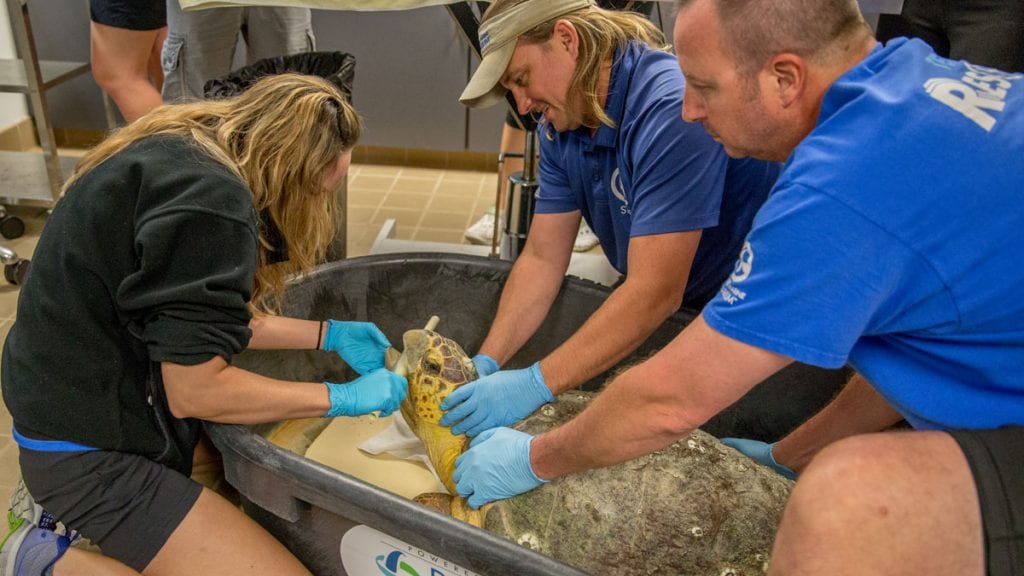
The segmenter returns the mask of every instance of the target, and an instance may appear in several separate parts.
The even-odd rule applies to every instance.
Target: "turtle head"
[[[464,435],[453,436],[449,428],[439,423],[443,413],[439,405],[455,389],[477,378],[477,371],[472,361],[457,343],[428,329],[407,330],[403,336],[404,349],[400,354],[395,351],[390,354],[386,361],[388,369],[404,374],[407,378],[409,387],[407,396],[401,405],[401,412],[409,427],[423,443],[429,459],[450,494],[455,494],[455,485],[452,476],[456,459],[468,447],[468,441]]]
[[[402,406],[402,411],[411,427],[415,430],[418,423],[437,423],[441,416],[440,403],[456,388],[478,377],[473,362],[456,342],[431,330],[416,329],[406,331],[403,335],[403,350],[400,354],[390,353],[386,362],[388,369],[406,374],[409,385],[408,395]]]

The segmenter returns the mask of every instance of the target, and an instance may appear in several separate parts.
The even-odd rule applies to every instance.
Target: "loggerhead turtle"
[[[559,478],[521,495],[485,506],[479,512],[484,518],[473,517],[462,498],[428,494],[417,499],[514,541],[590,573],[631,575],[664,574],[752,575],[766,572],[773,537],[793,483],[720,443],[716,438],[699,430],[656,453],[614,466]],[[401,409],[409,425],[424,443],[430,460],[450,493],[455,494],[452,478],[455,459],[468,447],[468,440],[439,424],[439,403],[457,387],[476,378],[475,366],[457,343],[431,330],[410,330],[403,335],[404,352],[389,357],[388,366],[408,375],[409,393]],[[536,435],[565,422],[584,409],[593,394],[568,391],[514,427]]]

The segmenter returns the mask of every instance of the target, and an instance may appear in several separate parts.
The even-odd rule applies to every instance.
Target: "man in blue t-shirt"
[[[501,297],[497,314],[475,360],[482,378],[454,392],[441,407],[449,411],[441,423],[473,436],[491,427],[513,424],[558,394],[586,382],[634,351],[666,318],[683,306],[697,310],[714,296],[731,271],[751,222],[779,173],[780,164],[751,159],[731,160],[699,125],[681,121],[682,76],[673,56],[660,48],[664,43],[663,34],[639,14],[599,9],[586,0],[499,0],[485,13],[481,27],[482,63],[461,98],[471,107],[498,103],[510,89],[522,113],[541,113],[539,184],[535,211],[524,250],[517,259]],[[564,278],[581,216],[591,226],[610,262],[625,278],[583,327],[551,354],[526,369],[497,371],[534,334],[545,318]]]
[[[776,537],[769,574],[889,574],[893,573],[1021,575],[1024,571],[1024,310],[1024,258],[1024,76],[940,58],[920,40],[896,40],[883,47],[875,41],[852,1],[824,0],[813,8],[799,0],[682,0],[674,34],[681,67],[687,78],[683,117],[702,124],[730,155],[786,160],[784,171],[756,218],[733,273],[699,317],[658,355],[619,377],[574,421],[535,438],[503,427],[486,433],[457,464],[458,491],[475,506],[530,489],[546,479],[627,460],[669,445],[743,395],[758,382],[795,360],[826,367],[851,364],[859,373],[827,408],[774,445],[734,439],[738,449],[783,473],[801,472]],[[916,431],[889,431],[904,418]]]

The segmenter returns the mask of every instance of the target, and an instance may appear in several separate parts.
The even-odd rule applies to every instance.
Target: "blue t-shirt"
[[[922,429],[987,428],[1024,423],[1024,83],[1024,77],[938,57],[921,41],[900,39],[876,48],[865,60],[838,79],[825,95],[817,127],[793,152],[774,190],[757,217],[734,273],[703,312],[708,324],[726,336],[812,364],[835,368],[849,361],[914,427]]]
[[[682,305],[697,310],[716,294],[722,282],[728,277],[756,212],[765,199],[781,168],[779,164],[750,159],[730,160],[719,145],[711,139],[700,124],[687,124],[680,118],[684,80],[673,55],[637,44],[617,53],[611,73],[605,111],[617,128],[601,125],[593,137],[588,127],[545,137],[542,125],[536,213],[559,213],[579,210],[594,232],[613,267],[625,275],[630,237],[704,229],[692,267]]]

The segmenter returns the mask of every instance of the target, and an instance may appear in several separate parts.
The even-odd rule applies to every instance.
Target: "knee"
[[[885,515],[887,510],[873,497],[881,493],[885,481],[883,467],[877,465],[876,456],[881,448],[872,436],[848,438],[831,445],[820,452],[800,476],[789,498],[779,529],[777,545],[785,544],[784,548],[809,546],[843,537],[849,531],[849,527],[865,520],[866,515],[878,514]],[[782,549],[772,555],[786,554],[787,550]]]
[[[107,93],[131,90],[135,88],[139,82],[148,82],[148,71],[141,70],[127,62],[109,61],[105,58],[98,58],[94,55],[91,61],[91,72],[96,83]]]
[[[124,71],[113,63],[94,56],[91,61],[91,69],[92,75],[95,81],[105,92],[110,93],[117,90],[125,81]]]

